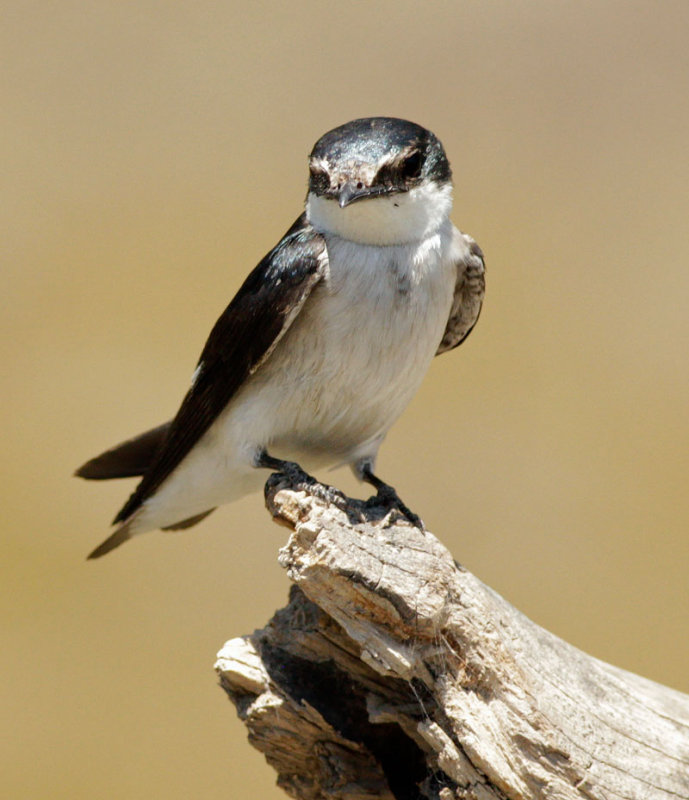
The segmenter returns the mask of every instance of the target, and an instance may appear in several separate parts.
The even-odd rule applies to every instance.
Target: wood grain
[[[272,476],[265,491],[272,518],[293,530],[278,559],[294,583],[288,604],[263,629],[225,643],[216,666],[222,684],[248,728],[250,740],[278,772],[278,782],[291,796],[304,799],[425,798],[486,800],[497,798],[676,800],[689,797],[689,697],[589,656],[536,625],[456,562],[434,535],[419,530],[398,515],[351,499],[342,509],[304,491],[293,491],[280,476]]]

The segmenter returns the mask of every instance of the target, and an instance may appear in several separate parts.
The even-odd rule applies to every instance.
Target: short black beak
[[[358,181],[358,183],[348,182],[340,189],[337,195],[339,206],[343,208],[357,201],[387,193],[388,188],[384,186],[367,186]]]

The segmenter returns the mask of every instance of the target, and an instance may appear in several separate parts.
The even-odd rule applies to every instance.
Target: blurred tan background
[[[488,261],[488,295],[480,323],[464,347],[436,361],[420,394],[389,437],[379,464],[383,474],[465,565],[539,623],[596,656],[689,692],[689,491],[689,225],[689,3],[677,2],[474,2],[272,3],[67,1],[4,3],[0,31],[3,89],[0,155],[2,162],[1,422],[3,663],[0,765],[4,796],[18,798],[283,797],[214,679],[213,656],[226,639],[259,628],[285,601],[289,583],[275,561],[286,531],[271,524],[258,495],[224,509],[187,534],[145,536],[95,564],[84,562],[133,484],[87,484],[69,477],[75,466],[104,448],[172,416],[210,328],[247,273],[297,217],[305,194],[307,153],[321,133],[354,117],[379,114],[405,116],[433,129],[446,145],[456,178],[455,222],[481,242]],[[357,488],[346,470],[324,476],[351,492]]]

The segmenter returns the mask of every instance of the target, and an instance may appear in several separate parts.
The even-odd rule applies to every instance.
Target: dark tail
[[[127,523],[119,528],[103,542],[88,555],[87,559],[96,559],[108,553],[119,546],[132,537],[129,531],[129,524]]]
[[[75,472],[76,476],[91,480],[100,480],[140,476],[146,472],[156,453],[166,436],[171,424],[167,422],[155,428],[130,439],[106,451],[85,463]]]
[[[88,555],[87,559],[96,559],[108,553],[133,537],[130,531],[130,527],[133,520],[132,518],[122,525],[112,534]],[[215,508],[211,509],[171,525],[162,528],[163,531],[172,531],[183,530],[195,525],[210,514]]]

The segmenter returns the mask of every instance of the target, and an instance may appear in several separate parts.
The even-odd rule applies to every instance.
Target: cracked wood
[[[263,630],[225,643],[216,664],[222,684],[249,729],[249,738],[278,772],[278,783],[292,796],[306,800],[333,798],[340,800],[436,798],[496,799],[689,800],[689,697],[588,656],[535,624],[454,561],[447,549],[430,533],[425,534],[398,516],[351,499],[343,510],[303,491],[294,491],[276,475],[267,483],[267,505],[275,520],[293,530],[278,559],[294,584],[287,607],[278,612]]]

